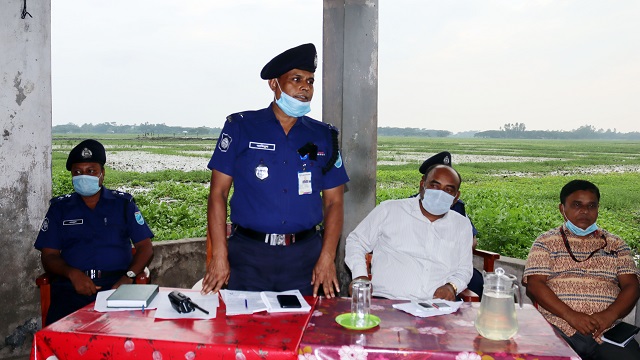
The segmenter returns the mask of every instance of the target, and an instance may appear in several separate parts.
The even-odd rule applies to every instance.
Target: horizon
[[[476,2],[472,0],[445,2],[414,0],[379,1],[378,50],[378,127],[433,128],[445,127],[455,133],[476,129],[482,131],[499,128],[507,123],[526,123],[528,130],[551,131],[569,131],[585,125],[627,133],[640,131],[640,49],[629,44],[640,43],[640,2],[629,0],[606,2],[595,0],[570,0],[559,2],[545,0]],[[273,95],[258,75],[263,65],[283,50],[307,42],[315,43],[322,60],[323,1],[274,0],[266,3],[260,0],[210,1],[186,0],[178,3],[170,0],[140,1],[57,0],[51,3],[53,124],[80,123],[103,123],[109,118],[126,124],[140,118],[142,122],[182,124],[193,127],[222,127],[227,114],[266,107]],[[322,62],[316,71],[317,83],[310,116],[331,123],[331,119],[322,119]],[[296,19],[295,26],[284,19]]]

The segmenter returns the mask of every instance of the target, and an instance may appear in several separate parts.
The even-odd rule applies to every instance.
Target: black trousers
[[[90,296],[81,295],[76,292],[70,280],[62,277],[56,277],[51,284],[51,302],[46,319],[46,326],[72,313],[96,300],[96,295]],[[100,291],[111,289],[114,284],[121,278],[119,277],[113,277],[109,278],[102,278],[93,280],[96,285],[101,287]]]
[[[578,332],[570,337],[566,335],[556,327],[554,327],[557,333],[561,335],[564,340],[577,352],[583,360],[636,360],[640,359],[640,348],[638,342],[634,339],[629,342],[624,348],[605,342],[599,344],[590,336],[586,336]]]
[[[227,289],[234,290],[261,291],[283,291],[297,289],[304,295],[312,295],[313,289],[311,282],[313,269],[319,257],[322,246],[322,232],[317,232],[316,234],[304,240],[288,246],[271,246],[262,242],[251,239],[237,233],[233,234],[229,239],[228,248],[228,255],[231,271]]]

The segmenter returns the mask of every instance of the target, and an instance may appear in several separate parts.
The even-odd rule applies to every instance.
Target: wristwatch
[[[457,296],[457,289],[456,285],[451,282],[446,283],[451,286],[453,288],[455,296],[456,294]]]
[[[131,279],[134,280],[136,279],[137,274],[134,272],[130,270],[126,272],[126,276]]]

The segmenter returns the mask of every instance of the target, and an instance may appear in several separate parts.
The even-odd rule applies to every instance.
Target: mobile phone
[[[433,306],[439,309],[445,308],[449,308],[450,306],[448,304],[440,302],[435,302],[434,301]]]
[[[277,300],[281,308],[302,308],[301,304],[296,295],[277,295]]]
[[[420,305],[422,307],[430,309],[434,307],[431,304],[423,302],[421,302],[417,304]]]

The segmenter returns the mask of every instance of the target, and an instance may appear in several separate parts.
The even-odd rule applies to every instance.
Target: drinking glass
[[[368,279],[355,279],[352,284],[352,292],[351,313],[352,323],[357,327],[365,327],[369,319],[371,299],[371,292],[372,288],[371,283]]]

